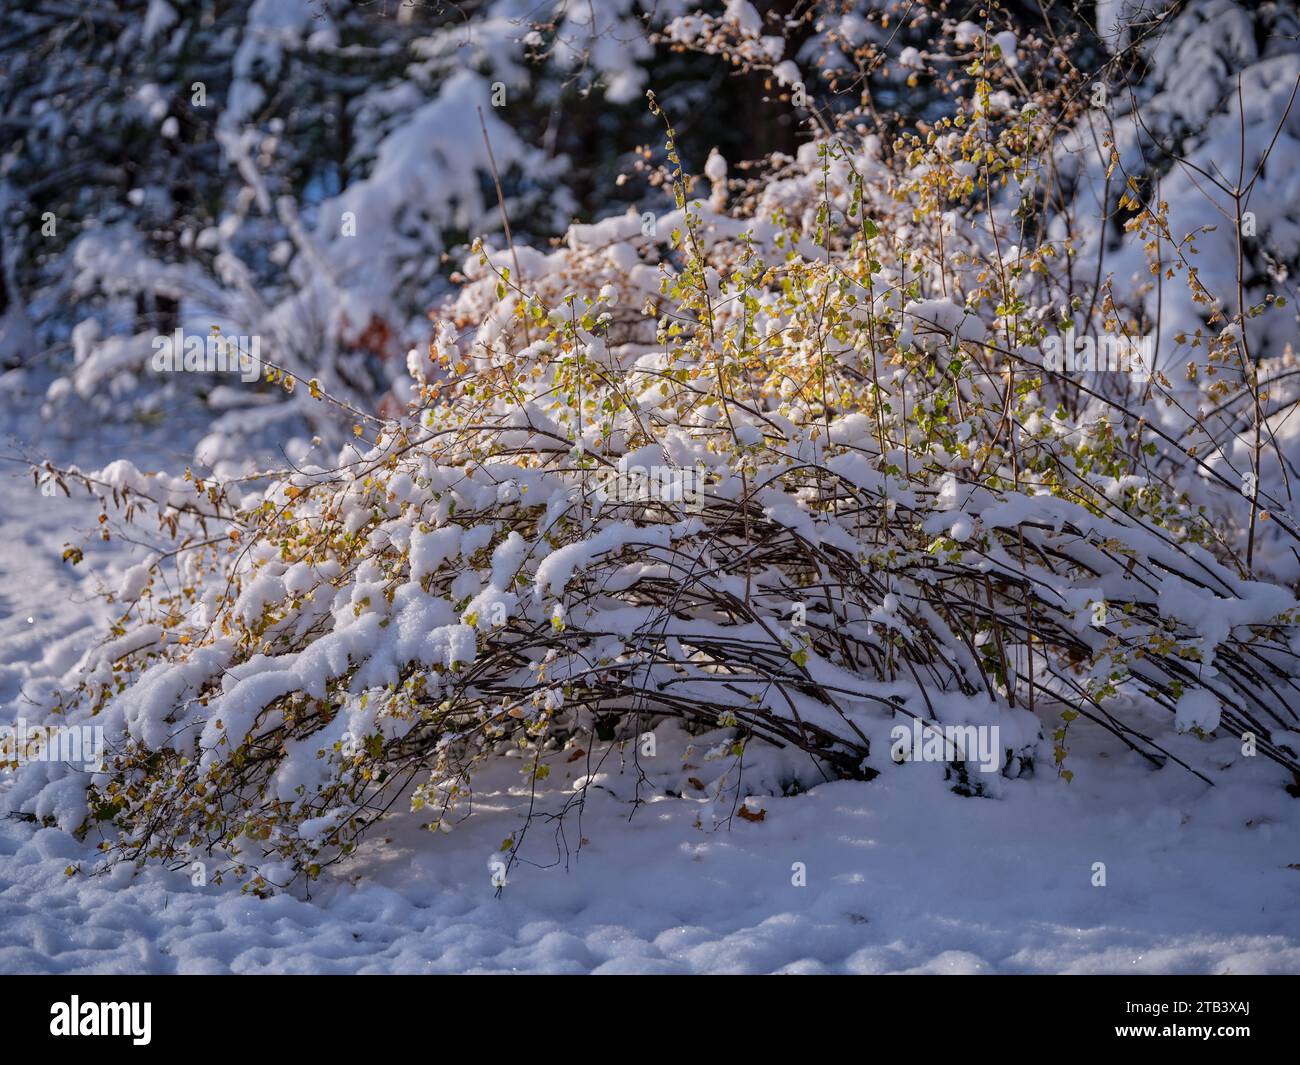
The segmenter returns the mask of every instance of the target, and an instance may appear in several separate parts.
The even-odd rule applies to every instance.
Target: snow
[[[797,65],[792,60],[785,60],[773,67],[773,74],[780,84],[786,86],[794,86],[802,82],[802,75]]]
[[[704,173],[710,182],[715,183],[725,180],[727,173],[727,164],[725,159],[714,147],[710,152],[705,164]]]
[[[729,21],[734,22],[742,34],[752,37],[758,35],[762,27],[762,20],[756,9],[746,0],[727,0],[725,18]]]
[[[980,341],[984,339],[987,331],[979,318],[951,300],[939,299],[909,301],[904,308],[905,323],[900,334],[900,344],[910,344],[917,324],[923,325],[960,340]]]
[[[1096,762],[1097,778],[1084,788],[1037,780],[1006,800],[963,800],[920,773],[884,785],[834,782],[793,798],[763,797],[764,821],[713,828],[714,803],[698,792],[678,799],[659,794],[628,822],[628,775],[599,775],[583,825],[589,843],[566,864],[553,836],[537,837],[498,898],[487,867],[503,836],[516,829],[526,800],[519,785],[486,792],[475,820],[448,836],[395,831],[382,856],[367,848],[357,859],[363,875],[329,878],[311,899],[283,895],[263,902],[214,885],[193,886],[190,869],[99,879],[64,875],[66,867],[87,860],[86,849],[62,831],[0,823],[0,972],[390,972],[717,973],[1048,972],[1235,973],[1300,971],[1295,875],[1279,856],[1300,843],[1287,796],[1246,788],[1226,797],[1181,794],[1141,768]],[[1118,787],[1134,805],[1100,816],[1095,809]],[[1095,861],[1107,862],[1107,887],[1090,886]],[[806,866],[807,887],[792,885],[795,862]],[[546,788],[541,799],[556,803],[558,788]]]
[[[1220,723],[1221,708],[1218,698],[1210,691],[1203,689],[1192,689],[1183,694],[1176,703],[1176,726],[1183,731],[1194,728],[1207,732],[1213,731]]]
[[[978,63],[992,85],[967,103],[968,133],[936,126],[916,160],[846,126],[835,152],[807,139],[758,188],[713,148],[702,165],[709,192],[645,223],[644,202],[598,207],[548,244],[580,206],[563,187],[568,162],[498,107],[497,88],[544,101],[556,68],[626,104],[647,82],[636,4],[555,5],[549,32],[526,36],[554,67],[533,67],[509,0],[485,4],[471,35],[442,27],[374,49],[397,62],[349,104],[354,131],[324,171],[297,157],[283,117],[259,117],[279,92],[309,101],[357,37],[358,21],[305,0],[249,0],[219,40],[232,82],[215,112],[214,165],[232,194],[215,218],[188,221],[163,262],[150,235],[176,205],[143,165],[110,221],[78,218],[53,287],[0,317],[0,355],[25,367],[0,378],[0,419],[15,435],[0,467],[0,725],[35,719],[101,728],[118,750],[172,751],[183,769],[217,767],[247,738],[277,741],[256,799],[287,819],[263,849],[241,817],[230,836],[274,883],[292,881],[285,855],[328,853],[351,816],[328,784],[384,781],[383,816],[352,855],[259,901],[207,876],[213,858],[91,875],[102,858],[90,800],[115,772],[37,761],[0,780],[0,971],[1300,972],[1294,708],[1298,555],[1285,461],[1296,446],[1295,311],[1230,318],[1237,254],[1232,195],[1201,176],[1253,169],[1246,300],[1285,286],[1300,250],[1300,224],[1264,205],[1296,203],[1300,111],[1289,106],[1300,69],[1291,21],[1221,0],[1173,8],[1141,50],[1137,90],[1085,108],[1046,160],[1071,201],[1062,212],[1017,214],[1042,192],[1031,169],[1011,168],[983,206],[946,186],[939,212],[919,205],[926,181],[979,183],[987,168],[968,150],[1007,119],[1042,117],[1020,90],[1044,52],[1041,37],[946,19],[881,74]],[[1137,425],[1166,431],[1116,466],[1096,448],[1120,427],[1103,401],[1058,407],[1058,383],[977,371],[1004,343],[1032,367],[1056,328],[1073,335],[1088,272],[1035,263],[1038,224],[1115,295],[1172,372],[1184,358],[1255,357],[1270,394],[1264,462],[1239,413],[1222,415],[1223,439],[1176,446],[1204,430],[1189,414],[1220,386],[1180,381],[1167,404],[1128,393]],[[823,285],[827,209],[872,258],[866,297],[836,298],[836,377],[872,382],[835,400],[810,398],[818,356],[771,275],[738,300],[735,251],[758,252]],[[250,334],[309,389],[149,377],[152,324],[139,311],[161,296],[186,328]],[[720,16],[666,9],[665,39],[749,65],[804,100],[801,67],[832,83],[826,21],[791,57],[749,0],[728,0]],[[1100,197],[1114,167],[1114,191],[1166,200],[1172,237],[1195,234],[1215,304],[1153,272],[1144,243]],[[648,509],[604,494],[605,477],[666,469],[707,472],[712,504],[747,499],[743,536],[716,532],[717,506]],[[891,725],[993,729],[979,786],[939,762],[888,763]],[[130,69],[123,112],[184,160],[195,116],[161,72]],[[709,342],[673,343],[665,301],[681,263],[668,235],[689,225],[709,257],[698,277],[710,303]],[[775,379],[738,404],[714,393],[700,351],[737,342],[769,344]],[[20,458],[48,451],[79,464],[138,519],[126,537],[79,488],[45,496]],[[126,44],[165,57],[200,44],[170,3],[151,0]],[[225,525],[240,489],[208,495],[184,455],[224,478],[288,458],[297,471],[267,489],[260,475],[240,481],[260,510]],[[396,425],[403,400],[492,378],[504,353],[507,390]],[[745,735],[737,723],[820,730],[852,781],[792,750]],[[360,739],[426,746],[412,772],[355,773]],[[341,447],[319,388],[386,419]],[[628,405],[584,377],[575,402],[556,369],[571,351],[637,398]],[[456,243],[499,224],[486,140],[507,181],[501,211],[522,222],[512,242]],[[575,343],[519,336],[522,284]],[[1105,47],[1118,51],[1143,0],[1113,0],[1096,11]],[[469,417],[494,428],[486,452],[441,450]],[[428,318],[452,255],[465,257],[458,297]],[[971,631],[939,604],[945,585],[972,593]],[[423,826],[417,812],[472,781],[471,799]],[[1015,589],[1031,595],[1040,640],[1019,637]],[[203,540],[182,551],[153,527],[176,518]],[[621,741],[587,719],[595,706],[624,711]],[[66,339],[56,378],[26,350]],[[54,144],[63,114],[39,101],[32,118]],[[844,15],[845,42],[875,40],[877,23]],[[636,718],[642,707],[690,707],[691,733],[671,717]],[[1179,144],[1189,165],[1155,161],[1153,141]],[[600,293],[580,330],[564,301]],[[459,744],[489,755],[459,778]],[[26,244],[0,263],[12,292]],[[775,699],[766,659],[793,680]],[[898,670],[890,637],[901,637],[912,676]],[[1136,97],[1152,129],[1139,132],[1127,111]],[[1112,316],[1090,299],[1085,331]],[[284,194],[300,164],[310,191]],[[23,198],[0,181],[0,208]]]
[[[148,583],[149,569],[147,564],[143,563],[129,568],[124,574],[117,590],[117,599],[128,602],[137,599],[143,591]]]
[[[534,581],[538,594],[561,594],[577,572],[599,556],[613,554],[633,542],[653,546],[667,546],[676,530],[679,534],[690,522],[674,527],[665,525],[643,528],[627,523],[619,523],[609,526],[587,539],[564,547],[549,554],[538,566]]]
[[[1009,31],[1002,31],[993,36],[994,43],[998,46],[1002,60],[1007,66],[1013,68],[1017,66],[1019,62],[1017,56],[1018,40],[1015,34]]]
[[[668,723],[659,727],[638,810],[632,748],[549,755],[552,774],[532,796],[513,759],[476,783],[474,815],[449,834],[430,835],[401,813],[363,843],[359,853],[302,893],[257,900],[228,884],[200,883],[195,866],[86,876],[96,857],[92,837],[83,843],[59,828],[0,819],[0,973],[695,972],[1300,973],[1300,898],[1289,862],[1300,850],[1295,801],[1262,769],[1231,773],[1211,789],[1187,773],[1159,770],[1099,734],[1072,752],[1073,784],[1049,772],[1009,781],[998,799],[953,795],[939,767],[916,761],[870,782],[822,782],[791,754],[758,756],[736,792],[734,765],[707,736],[689,739]],[[87,596],[97,577],[139,565],[138,547],[113,541],[75,568],[60,563],[60,544],[94,523],[95,509],[84,496],[43,498],[20,469],[6,464],[0,482],[0,721],[22,714],[22,692],[38,692],[71,665],[111,608]],[[530,801],[557,810],[581,778],[589,783],[582,830],[585,843],[534,826],[498,898],[491,866],[503,838],[520,829]],[[1212,729],[1204,700],[1184,699],[1178,716]],[[810,790],[782,798],[780,780],[803,778]],[[762,822],[729,816],[745,798]],[[1092,887],[1095,862],[1105,862],[1107,886]],[[325,832],[330,823],[308,821],[302,832]]]
[[[175,24],[178,20],[178,16],[174,9],[164,0],[150,0],[141,31],[142,41],[148,43]]]

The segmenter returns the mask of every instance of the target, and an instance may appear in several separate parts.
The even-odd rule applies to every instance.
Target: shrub
[[[337,464],[273,476],[264,489],[143,475],[123,463],[90,477],[49,469],[168,523],[180,545],[123,583],[120,626],[87,660],[55,709],[70,721],[99,720],[113,739],[109,764],[86,785],[51,766],[28,766],[9,804],[72,826],[104,825],[109,858],[182,864],[198,851],[221,855],[261,893],[349,854],[359,834],[400,801],[436,830],[463,816],[479,764],[518,748],[533,779],[546,775],[548,752],[581,742],[624,741],[662,720],[807,752],[827,774],[869,779],[890,769],[888,734],[896,720],[998,725],[1004,775],[1032,769],[1045,735],[1056,772],[1070,780],[1068,735],[1079,718],[1108,732],[1158,766],[1171,760],[1209,781],[1214,771],[1173,750],[1174,732],[1241,736],[1269,761],[1297,773],[1296,599],[1287,587],[1253,578],[1242,544],[1270,501],[1242,494],[1227,465],[1234,441],[1207,449],[1196,416],[1180,427],[1155,413],[1174,390],[1160,368],[1144,381],[1045,369],[1043,352],[1061,327],[1142,337],[1152,324],[1107,292],[1082,300],[1068,237],[1057,236],[1047,194],[1070,86],[1028,91],[987,42],[973,65],[974,91],[939,122],[889,142],[842,124],[747,190],[729,185],[721,158],[710,161],[708,200],[681,165],[676,131],[666,119],[665,167],[657,174],[674,207],[650,225],[636,213],[573,229],[555,251],[478,246],[428,351],[410,354],[421,399],[400,422],[360,419]],[[1131,191],[1138,224],[1160,217]],[[1294,524],[1279,510],[1271,526],[1294,541]],[[301,383],[322,404],[339,405],[314,382]],[[956,765],[961,790],[983,791]]]

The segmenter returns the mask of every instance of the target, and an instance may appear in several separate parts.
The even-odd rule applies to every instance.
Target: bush
[[[1269,499],[1241,492],[1226,462],[1240,437],[1206,450],[1203,419],[1157,413],[1174,390],[1165,375],[1079,374],[1044,359],[1063,329],[1141,338],[1153,324],[1109,293],[1087,302],[1046,193],[1070,104],[1070,83],[1030,90],[983,37],[973,64],[974,91],[934,125],[886,142],[846,120],[747,189],[729,183],[721,157],[708,163],[709,198],[680,165],[676,132],[666,118],[664,185],[674,209],[650,222],[635,213],[572,229],[557,250],[477,246],[429,349],[409,357],[421,399],[400,422],[360,418],[336,465],[274,476],[264,489],[143,475],[123,463],[80,481],[169,523],[181,545],[123,583],[121,625],[87,660],[56,709],[69,721],[99,721],[113,739],[109,764],[85,785],[53,766],[28,765],[9,804],[71,826],[103,826],[110,858],[185,864],[198,851],[220,855],[259,892],[317,874],[399,801],[437,830],[463,816],[477,765],[507,750],[524,749],[528,775],[544,777],[547,753],[581,742],[622,742],[671,717],[691,731],[730,730],[734,745],[775,744],[807,752],[828,774],[869,779],[890,769],[888,733],[898,720],[999,726],[1003,775],[1032,770],[1043,740],[1067,782],[1070,730],[1084,718],[1158,765],[1172,761],[1212,781],[1175,733],[1235,737],[1295,775],[1297,603],[1289,588],[1253,577],[1249,551],[1261,523],[1293,542],[1296,527]],[[1137,224],[1158,224],[1160,210],[1129,190]],[[996,793],[997,776],[978,787],[955,765],[959,790]],[[1239,366],[1241,389],[1280,369]],[[1225,341],[1208,356],[1224,376],[1233,367]],[[313,381],[299,385],[322,404],[339,405]]]

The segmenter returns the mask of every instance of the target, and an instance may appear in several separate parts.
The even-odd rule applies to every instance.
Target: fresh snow
[[[893,768],[871,782],[823,782],[789,798],[779,795],[782,779],[810,774],[793,756],[771,752],[747,766],[739,796],[731,759],[663,725],[637,806],[633,751],[558,752],[535,798],[539,809],[556,811],[588,783],[582,821],[535,822],[498,898],[502,840],[520,830],[531,798],[517,759],[496,765],[477,781],[473,816],[451,833],[431,835],[401,811],[366,838],[353,861],[327,870],[309,898],[285,893],[262,902],[228,885],[193,886],[193,870],[67,876],[67,869],[94,865],[93,840],[13,820],[0,821],[0,972],[983,972],[1300,972],[1300,817],[1274,771],[1237,769],[1212,789],[1175,767],[1160,771],[1096,733],[1072,748],[1073,784],[1057,779],[1044,756],[1037,777],[1003,781],[998,798],[959,798],[942,779],[942,767],[919,762]],[[90,595],[98,580],[117,590],[142,557],[132,544],[92,542],[80,567],[60,563],[61,549],[95,526],[96,509],[84,496],[44,498],[18,463],[5,462],[0,480],[0,722],[23,716],[23,692],[37,692],[70,667],[99,632],[110,610]],[[0,413],[15,436],[35,429],[13,406]],[[1189,701],[1178,716],[1208,728],[1207,708]],[[752,822],[732,813],[744,798],[763,818]],[[1106,863],[1106,887],[1093,887],[1096,862]],[[82,438],[76,456],[86,462],[92,443]],[[10,384],[10,404],[30,401]],[[58,456],[67,443],[39,441]]]

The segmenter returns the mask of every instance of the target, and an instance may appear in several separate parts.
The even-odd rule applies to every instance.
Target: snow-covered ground
[[[375,831],[349,865],[330,870],[309,899],[283,895],[261,902],[228,885],[193,887],[189,874],[156,869],[94,878],[66,871],[94,864],[94,848],[61,831],[0,820],[0,972],[421,972],[499,971],[616,972],[1300,972],[1300,803],[1283,791],[1277,769],[1263,760],[1212,789],[1175,767],[1154,772],[1139,757],[1081,731],[1072,752],[1073,784],[1042,768],[1035,777],[1007,782],[999,799],[962,798],[949,791],[940,767],[910,762],[869,783],[830,782],[789,798],[763,794],[750,802],[761,821],[734,816],[736,768],[726,759],[708,760],[666,725],[636,796],[638,771],[615,752],[561,753],[534,798],[513,765],[499,767],[477,783],[473,816],[451,834],[432,836],[401,812]],[[65,541],[79,542],[95,524],[96,508],[84,499],[44,498],[20,464],[0,462],[0,723],[23,715],[23,696],[75,663],[105,615],[93,594],[97,578],[132,561],[133,545],[92,543],[76,569],[59,561]],[[79,426],[73,439],[41,430],[29,413],[37,403],[20,380],[0,381],[0,453],[13,457],[15,438],[90,467],[125,445],[143,468],[184,453],[176,439],[115,431],[110,441]],[[538,811],[558,810],[588,776],[587,803],[558,823],[536,818],[500,895],[492,878],[503,840],[520,830],[532,797]],[[762,767],[742,777],[746,791],[765,779]],[[1106,886],[1093,886],[1097,862],[1105,863]]]

